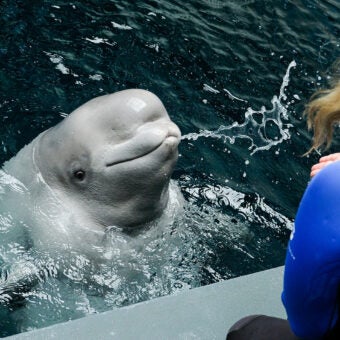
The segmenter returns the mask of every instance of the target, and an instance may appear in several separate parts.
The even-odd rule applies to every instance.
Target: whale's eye
[[[84,180],[85,176],[85,171],[81,170],[75,170],[73,174],[76,179],[80,181]]]

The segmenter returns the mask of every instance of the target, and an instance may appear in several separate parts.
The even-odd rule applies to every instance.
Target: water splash
[[[272,147],[290,138],[289,128],[293,126],[288,122],[287,108],[283,102],[287,100],[287,97],[285,91],[289,83],[289,77],[291,68],[296,67],[297,63],[293,61],[289,64],[281,85],[279,96],[274,95],[271,101],[272,105],[271,110],[263,106],[258,112],[249,107],[245,113],[244,123],[240,124],[236,122],[231,125],[227,126],[222,125],[217,129],[213,131],[207,130],[202,130],[198,133],[190,133],[182,136],[182,140],[196,140],[201,137],[221,139],[225,142],[234,143],[236,139],[245,139],[249,140],[251,144],[249,148],[251,155],[262,150],[268,150]],[[261,119],[255,119],[255,115],[261,117]]]
[[[285,228],[292,230],[292,222],[285,216],[276,211],[267,204],[265,203],[265,199],[256,193],[252,194],[252,195],[239,192],[229,187],[219,185],[205,184],[204,187],[198,186],[189,186],[185,188],[185,191],[190,194],[190,198],[203,199],[219,208],[228,207],[234,211],[234,214],[242,215],[250,224],[257,223],[264,228],[270,228],[273,230],[279,231]]]

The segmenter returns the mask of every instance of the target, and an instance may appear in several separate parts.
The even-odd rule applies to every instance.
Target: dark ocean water
[[[41,0],[25,1],[1,0],[0,5],[0,153],[1,163],[8,160],[39,133],[60,121],[66,114],[93,97],[129,88],[144,88],[156,93],[163,101],[171,117],[181,129],[184,137],[180,147],[180,158],[173,177],[180,183],[185,198],[204,212],[214,206],[216,224],[223,223],[223,216],[234,217],[238,220],[254,221],[251,238],[240,249],[223,247],[224,238],[216,234],[216,244],[210,247],[215,251],[208,264],[220,275],[204,276],[201,285],[283,264],[289,231],[282,217],[293,222],[299,201],[309,179],[309,169],[320,156],[300,157],[310,146],[311,135],[307,132],[302,112],[310,96],[316,89],[326,86],[340,71],[332,66],[340,54],[340,4],[338,0],[257,1],[253,0],[126,1],[53,1]],[[15,332],[10,325],[3,335]],[[282,221],[273,227],[271,221]],[[338,149],[336,142],[331,151]]]

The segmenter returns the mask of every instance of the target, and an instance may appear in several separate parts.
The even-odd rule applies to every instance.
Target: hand
[[[312,166],[311,170],[310,177],[314,177],[318,172],[326,166],[334,162],[335,161],[339,161],[340,159],[340,153],[334,153],[320,158],[319,163],[316,164]]]

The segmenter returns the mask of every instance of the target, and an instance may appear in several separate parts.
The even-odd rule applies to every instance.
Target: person
[[[282,300],[288,316],[288,320],[262,315],[256,315],[248,316],[240,320],[231,327],[227,335],[227,340],[275,340],[320,339],[325,340],[340,339],[340,202],[340,153],[335,153],[322,157],[311,168],[310,175],[312,179],[307,188],[300,203],[295,222],[295,226],[288,243],[284,273]],[[312,145],[307,154],[324,146],[326,150],[330,147],[333,137],[334,126],[340,122],[340,81],[328,90],[317,92],[306,107],[306,113],[308,127],[314,130]]]

